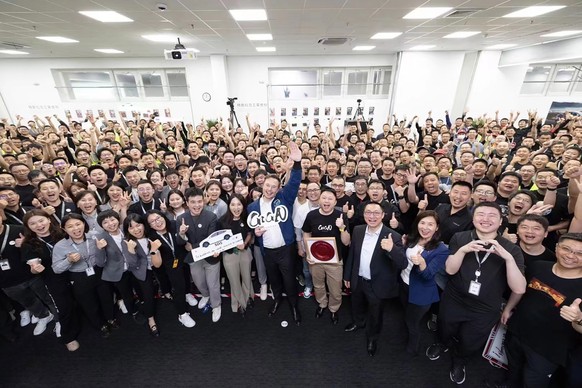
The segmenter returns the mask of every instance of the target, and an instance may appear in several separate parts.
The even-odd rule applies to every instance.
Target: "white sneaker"
[[[221,317],[221,306],[219,306],[212,309],[212,321],[215,323],[219,321]]]
[[[304,290],[303,296],[305,299],[309,299],[312,295],[311,288],[309,287],[305,287]]]
[[[56,322],[54,330],[56,337],[59,338],[61,337],[61,326],[60,322]]]
[[[185,327],[190,328],[194,327],[196,323],[195,322],[190,316],[190,314],[186,312],[178,317],[180,323],[182,323]]]
[[[33,315],[31,317],[31,323],[33,324],[37,324],[39,322],[39,318]]]
[[[268,295],[268,291],[267,284],[262,284],[260,290],[260,299],[264,301],[265,300],[266,300]]]
[[[186,293],[185,298],[186,298],[186,302],[192,307],[196,306],[198,303],[198,302],[194,296],[190,293]]]
[[[23,327],[24,327],[30,324],[31,322],[31,316],[30,311],[26,310],[20,312],[20,326]]]
[[[47,317],[40,319],[39,320],[33,332],[35,336],[41,335],[46,329],[48,323],[52,321],[54,317],[51,312]]]
[[[208,303],[209,301],[209,297],[204,297],[204,296],[199,300],[198,304],[198,308],[200,309],[204,309]]]
[[[128,314],[128,311],[126,306],[123,300],[121,299],[120,298],[117,302],[119,308],[123,314]]]

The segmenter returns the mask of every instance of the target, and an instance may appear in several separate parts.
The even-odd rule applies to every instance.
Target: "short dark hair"
[[[502,216],[503,218],[503,212],[500,206],[500,205],[495,202],[482,202],[474,206],[473,211],[473,215],[477,209],[481,207],[488,207],[496,209],[499,213],[501,218]]]
[[[517,226],[519,229],[520,224],[525,221],[530,221],[539,223],[543,228],[545,232],[546,231],[547,231],[549,226],[549,222],[546,217],[540,215],[532,214],[525,214],[520,217],[517,222]]]
[[[121,218],[119,214],[115,211],[111,209],[107,209],[98,214],[97,218],[97,222],[100,227],[102,227],[103,221],[108,218],[114,218],[119,222],[121,222]]]
[[[200,196],[204,197],[204,192],[200,189],[194,187],[190,187],[192,188],[188,188],[185,192],[184,195],[187,200],[192,197]]]
[[[558,243],[562,242],[564,240],[572,240],[582,242],[582,233],[566,233],[562,235],[561,235],[558,241]]]
[[[451,187],[451,189],[457,186],[459,186],[469,188],[470,191],[473,192],[473,185],[470,183],[466,181],[458,181],[454,183],[453,183]]]

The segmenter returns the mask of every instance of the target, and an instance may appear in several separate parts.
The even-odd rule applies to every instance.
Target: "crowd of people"
[[[343,133],[337,133],[337,121],[295,129],[283,120],[264,129],[246,116],[247,129],[221,120],[213,125],[140,119],[118,120],[89,116],[82,122],[51,116],[0,123],[0,290],[0,335],[13,341],[12,320],[20,314],[20,326],[35,324],[34,335],[41,335],[54,320],[56,335],[70,352],[79,349],[78,335],[86,322],[106,339],[119,325],[117,306],[157,338],[163,331],[156,320],[156,297],[171,300],[179,322],[187,328],[196,326],[189,307],[210,310],[213,323],[222,316],[221,271],[228,278],[231,311],[244,317],[256,299],[267,300],[270,288],[273,300],[267,315],[275,316],[286,298],[295,324],[301,326],[302,314],[311,313],[337,326],[344,293],[348,293],[352,319],[345,327],[345,332],[365,331],[368,355],[375,356],[379,345],[386,298],[401,299],[408,336],[405,352],[411,357],[425,356],[434,361],[447,353],[451,357],[450,378],[455,384],[465,383],[467,359],[480,355],[494,325],[506,325],[507,381],[493,383],[503,387],[547,387],[554,372],[562,369],[572,387],[582,386],[582,201],[577,200],[582,187],[582,118],[567,113],[554,124],[547,124],[533,110],[525,116],[512,112],[508,118],[482,116],[435,119],[430,111],[422,126],[417,115],[409,121],[392,116],[378,130],[361,118],[344,124]],[[241,237],[237,245],[198,260],[197,252],[207,245],[206,238],[223,229]],[[426,349],[420,341],[424,323],[434,334],[434,343]],[[319,241],[334,241],[332,253],[316,250]],[[300,300],[313,297],[317,305],[313,313]],[[254,290],[254,272],[261,288]]]

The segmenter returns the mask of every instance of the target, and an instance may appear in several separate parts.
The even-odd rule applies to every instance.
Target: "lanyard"
[[[59,225],[65,214],[65,207],[66,209],[65,202],[63,201],[61,201],[60,207],[61,205],[60,218],[57,216],[56,215],[56,208],[55,210],[55,214],[53,214],[54,218],[58,221]]]
[[[169,240],[166,239],[164,235],[158,232],[157,233],[164,242],[171,248],[173,255],[175,255],[175,252],[174,243],[170,234],[169,232],[168,235]]]
[[[18,223],[22,225],[23,225],[23,221],[15,214],[10,214],[12,213],[5,212],[6,216],[10,217],[11,218]],[[23,215],[26,214],[26,211],[23,209],[22,208],[23,214]]]
[[[146,213],[146,211],[143,205],[143,202],[139,201],[140,203],[140,205],[144,214]],[[152,208],[149,210],[153,210],[155,207],[155,198],[152,202]]]
[[[51,255],[52,255],[52,254],[54,247],[54,246],[46,241],[41,237],[38,238],[46,245],[49,250]]]
[[[477,252],[474,252],[478,264],[478,268],[475,272],[476,280],[474,281],[478,282],[478,280],[481,274],[481,267],[489,257],[491,253],[491,251],[490,251],[488,252],[487,252],[482,260],[479,259],[479,256]]]
[[[2,255],[7,243],[9,232],[10,228],[9,225],[6,225],[5,235],[0,249],[0,258],[1,256]]]

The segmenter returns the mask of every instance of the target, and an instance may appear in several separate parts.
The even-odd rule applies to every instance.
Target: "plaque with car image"
[[[200,242],[199,247],[194,249],[190,252],[195,263],[196,262],[212,256],[216,253],[220,253],[234,248],[243,242],[242,233],[233,234],[230,228],[216,231]]]

